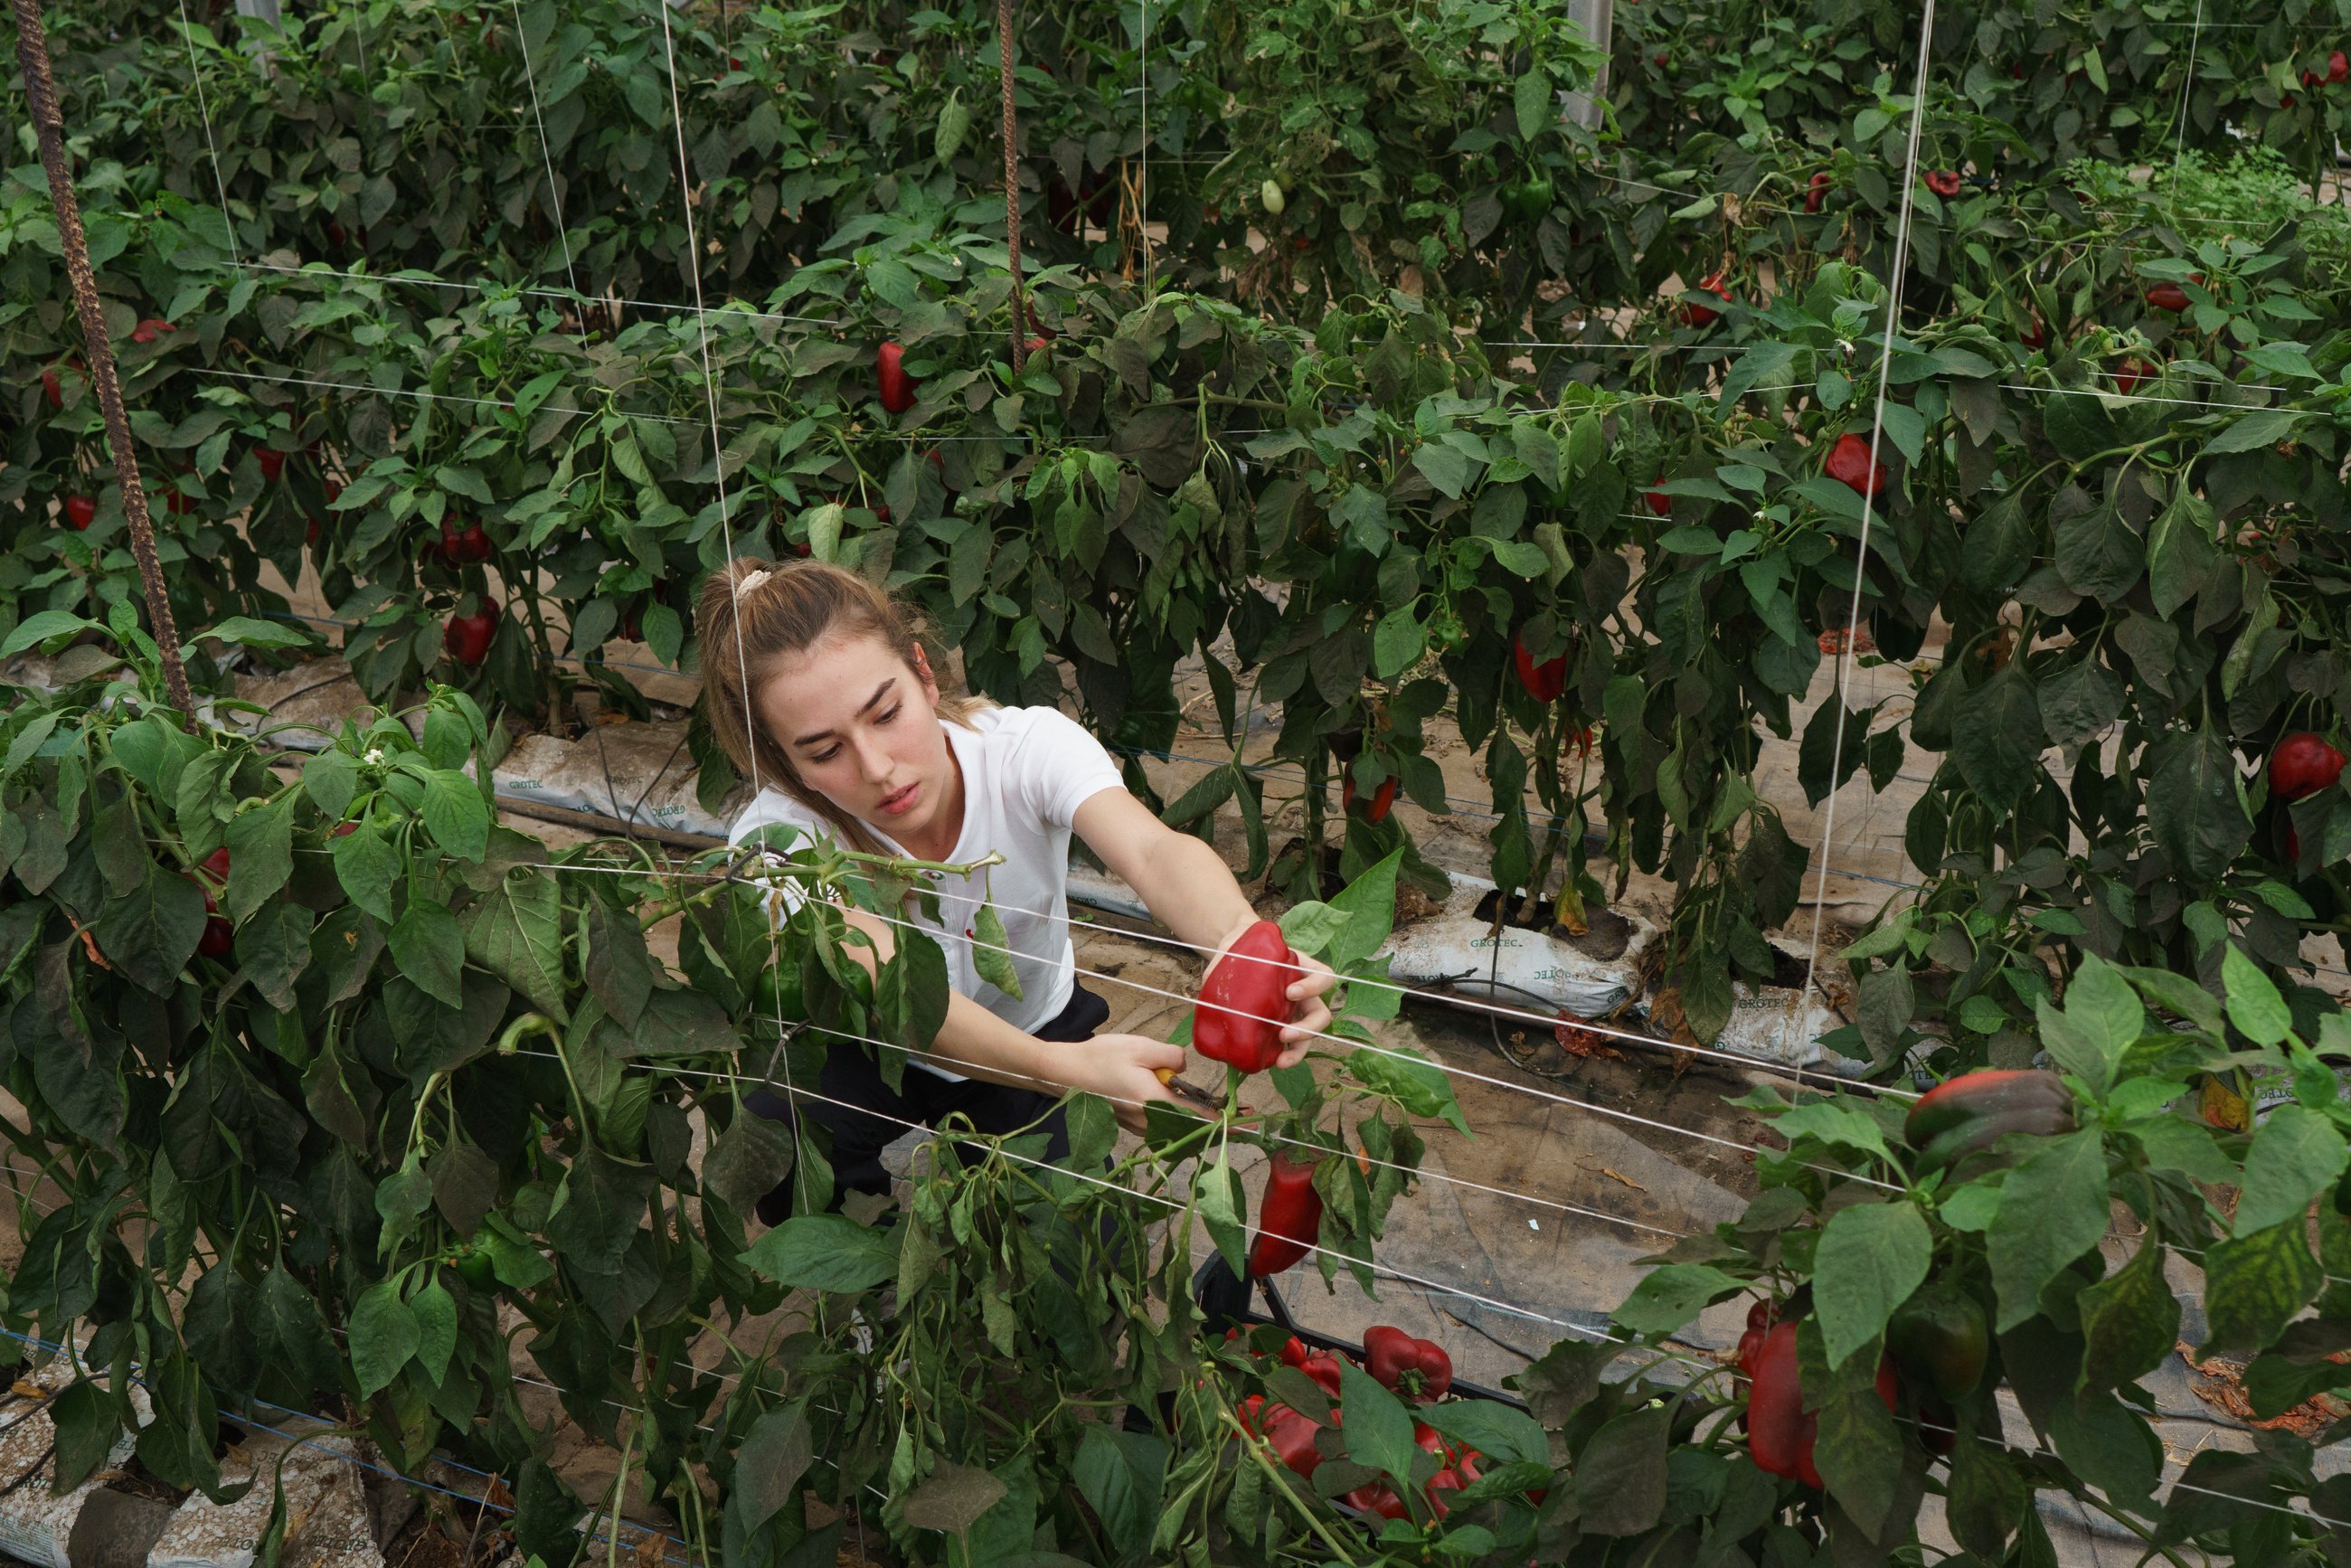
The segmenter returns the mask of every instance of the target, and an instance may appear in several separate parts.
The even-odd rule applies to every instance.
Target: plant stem
[[[1272,1465],[1254,1437],[1250,1436],[1231,1409],[1226,1408],[1220,1412],[1225,1424],[1241,1438],[1244,1450],[1265,1474],[1270,1483],[1296,1511],[1338,1561],[1356,1568],[1357,1562],[1291,1490],[1285,1475]]]

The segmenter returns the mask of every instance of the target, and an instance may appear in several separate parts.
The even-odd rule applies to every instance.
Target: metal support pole
[[[1613,0],[1569,0],[1567,8],[1569,19],[1599,50],[1603,58],[1590,93],[1570,92],[1564,95],[1567,118],[1588,129],[1596,129],[1601,120],[1601,108],[1607,99],[1610,53],[1613,47]]]

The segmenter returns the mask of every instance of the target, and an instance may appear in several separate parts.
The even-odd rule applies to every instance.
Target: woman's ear
[[[914,648],[913,667],[922,685],[930,702],[935,706],[942,699],[938,682],[930,665],[925,650],[918,642]]]

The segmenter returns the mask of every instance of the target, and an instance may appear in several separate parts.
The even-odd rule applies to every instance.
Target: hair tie
[[[738,599],[743,595],[754,591],[769,579],[772,574],[769,570],[764,568],[754,570],[742,579],[737,586],[736,595]]]

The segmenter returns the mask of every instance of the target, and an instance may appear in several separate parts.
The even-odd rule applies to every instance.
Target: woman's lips
[[[902,814],[912,808],[918,796],[919,783],[909,785],[884,798],[879,802],[878,810],[884,813],[893,815]]]

